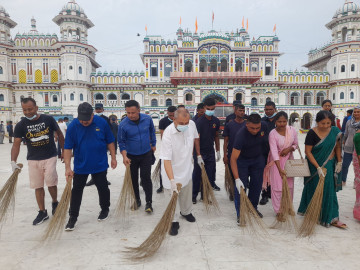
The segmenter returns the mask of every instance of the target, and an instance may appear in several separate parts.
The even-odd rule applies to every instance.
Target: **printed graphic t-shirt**
[[[54,132],[60,128],[53,117],[42,114],[37,120],[32,121],[24,118],[15,126],[14,137],[17,138],[25,138],[28,150],[27,159],[30,160],[43,160],[51,158],[57,155],[57,151],[54,139]]]

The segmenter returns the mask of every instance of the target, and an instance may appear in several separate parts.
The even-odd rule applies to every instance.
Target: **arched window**
[[[340,94],[340,98],[341,100],[344,99],[344,92],[341,92]]]
[[[336,96],[334,92],[333,95],[333,100],[335,100]]]
[[[186,61],[185,66],[185,72],[192,72],[192,65],[191,61]]]
[[[104,97],[101,93],[97,93],[95,96],[95,100],[103,100],[104,98]]]
[[[79,74],[82,74],[82,68],[83,67],[79,66]]]
[[[53,101],[54,102],[58,102],[58,98],[57,95],[53,95],[53,99],[52,97]]]
[[[3,101],[4,101],[4,95],[2,94],[0,94],[0,102]]]
[[[226,59],[222,59],[221,62],[221,72],[227,72],[228,68],[228,63]]]
[[[71,64],[69,67],[69,70],[72,70],[73,68]]]
[[[295,92],[293,92],[290,97],[291,99],[291,104],[289,105],[299,105],[299,93]]]
[[[320,107],[322,103],[325,99],[325,94],[323,92],[319,92],[318,94],[317,92],[316,99],[316,105],[320,105]],[[332,98],[335,99],[335,96]]]
[[[51,83],[55,83],[58,82],[58,74],[57,70],[51,70]]]
[[[157,107],[158,105],[158,100],[156,99],[152,99],[151,102],[151,107]]]
[[[266,102],[270,102],[271,100],[270,96],[269,98],[268,96],[266,99]]]
[[[306,92],[304,95],[304,105],[310,105],[312,104],[311,99],[312,96],[310,92]]]
[[[265,74],[266,76],[273,75],[272,66],[272,64],[271,63],[267,63],[265,67]]]
[[[130,95],[128,93],[124,93],[121,97],[122,100],[130,100]]]
[[[251,101],[251,106],[257,106],[257,99],[256,98],[252,98]]]
[[[165,103],[166,107],[172,106],[172,99],[168,98],[170,99],[166,99],[166,105]]]
[[[80,97],[80,101],[83,101],[84,97],[83,99],[83,94],[81,92]]]
[[[351,67],[351,72],[354,72],[355,70],[355,64],[352,64]]]
[[[192,94],[191,93],[187,93],[185,97],[185,100],[188,101],[192,101]]]
[[[242,93],[237,93],[235,97],[235,100],[238,101],[242,101]]]
[[[113,93],[112,93],[108,95],[108,100],[117,100],[117,96]]]
[[[74,94],[72,92],[70,95],[70,101],[74,101]]]
[[[242,72],[243,70],[243,64],[241,60],[237,60],[239,61],[236,61],[235,67],[235,71],[238,72]]]
[[[354,92],[350,92],[350,99],[354,99]]]
[[[207,63],[205,59],[202,59],[200,62],[200,72],[207,72]]]
[[[3,69],[1,65],[0,68],[0,74],[3,74]]]
[[[217,72],[217,60],[214,58],[213,58],[210,63],[210,71],[213,72]]]
[[[345,72],[345,65],[342,65],[341,67],[341,71],[342,73]]]

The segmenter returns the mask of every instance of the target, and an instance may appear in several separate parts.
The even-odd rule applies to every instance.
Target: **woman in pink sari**
[[[352,117],[349,124],[350,125],[354,128],[356,133],[355,134],[353,138],[353,140],[355,148],[353,155],[353,164],[355,177],[354,182],[354,187],[356,191],[356,199],[353,211],[353,214],[354,218],[360,221],[360,163],[360,110],[360,105],[359,105],[354,108]]]
[[[298,146],[298,142],[297,133],[295,129],[287,124],[288,122],[288,116],[285,112],[281,111],[275,116],[274,122],[275,121],[276,128],[270,132],[269,137],[270,152],[268,156],[268,160],[267,165],[264,171],[264,180],[263,187],[267,185],[270,181],[271,187],[271,199],[274,210],[277,215],[279,212],[282,193],[282,177],[287,175],[284,169],[287,159],[293,159],[293,154],[292,152],[296,150]],[[294,183],[294,178],[287,178],[290,193],[293,199]]]

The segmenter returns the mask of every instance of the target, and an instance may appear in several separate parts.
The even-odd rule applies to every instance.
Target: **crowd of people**
[[[294,192],[294,177],[288,177],[285,168],[286,161],[294,159],[294,152],[304,148],[298,142],[299,122],[296,118],[293,126],[289,125],[289,118],[286,112],[277,110],[275,102],[269,101],[264,105],[265,116],[261,118],[258,113],[245,114],[245,107],[241,103],[233,102],[234,112],[226,118],[223,136],[224,140],[222,152],[220,148],[220,120],[214,116],[216,101],[212,98],[206,98],[203,103],[198,104],[196,114],[193,119],[184,105],[168,107],[167,114],[159,123],[161,146],[159,157],[161,161],[161,181],[157,193],[167,192],[170,196],[174,192],[179,192],[177,208],[170,231],[170,235],[177,235],[180,227],[179,216],[183,216],[188,222],[196,222],[192,212],[193,205],[203,200],[201,171],[204,167],[210,183],[214,191],[220,191],[216,178],[216,163],[222,161],[230,169],[234,182],[234,193],[229,195],[230,201],[234,201],[236,217],[239,224],[240,210],[240,188],[245,189],[252,204],[261,218],[264,217],[258,208],[258,204],[265,205],[271,200],[275,215],[279,215],[282,192],[282,179],[287,179],[291,197]],[[52,198],[52,213],[56,212],[58,178],[56,168],[57,158],[64,160],[66,180],[73,182],[68,222],[65,229],[69,231],[74,230],[79,215],[84,186],[95,185],[98,191],[100,210],[97,220],[102,221],[108,219],[110,204],[110,183],[107,179],[107,171],[110,165],[113,170],[117,167],[116,151],[118,147],[124,166],[129,166],[136,203],[132,209],[138,209],[142,204],[139,190],[141,186],[145,194],[145,212],[150,214],[154,211],[152,203],[153,193],[153,185],[151,177],[151,169],[155,162],[155,155],[157,142],[156,131],[152,118],[146,114],[140,113],[141,108],[137,101],[129,100],[125,105],[126,115],[120,122],[115,118],[109,118],[104,115],[103,104],[96,104],[94,109],[89,103],[84,102],[78,106],[78,116],[69,124],[67,119],[59,119],[58,123],[50,116],[38,113],[38,108],[34,99],[26,98],[21,101],[24,117],[16,126],[13,134],[14,140],[11,152],[11,165],[14,171],[18,167],[17,162],[22,138],[26,140],[29,169],[30,188],[34,189],[39,211],[32,224],[37,225],[49,218],[45,205],[45,183]],[[360,105],[349,111],[343,122],[342,130],[337,127],[336,118],[332,111],[332,104],[329,99],[322,102],[322,110],[317,113],[305,140],[305,154],[310,170],[310,177],[304,177],[304,185],[298,213],[305,214],[321,176],[325,178],[323,198],[319,223],[327,227],[331,225],[342,228],[348,227],[339,220],[339,206],[336,193],[346,184],[350,163],[353,162],[355,178],[356,200],[353,212],[356,219],[360,220]],[[177,184],[182,184],[181,191],[177,189]],[[323,167],[328,171],[324,176]],[[87,184],[89,174],[91,178]]]

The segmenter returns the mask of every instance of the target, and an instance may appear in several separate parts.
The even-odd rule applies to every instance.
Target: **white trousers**
[[[192,184],[192,180],[190,180],[188,184],[184,187],[182,187],[179,193],[175,211],[173,222],[178,222],[179,218],[179,214],[181,211],[181,214],[186,215],[190,214],[192,210]],[[167,188],[167,193],[169,197],[170,198],[171,198],[172,194],[171,190]]]

